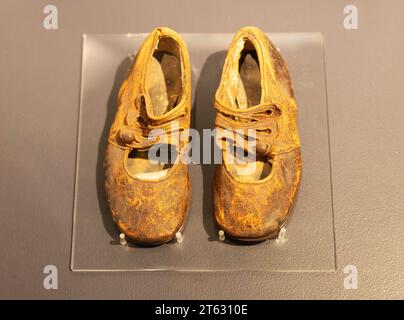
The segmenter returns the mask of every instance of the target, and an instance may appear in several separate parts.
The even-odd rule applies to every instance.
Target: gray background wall
[[[49,1],[15,1],[1,0],[0,5],[0,146],[1,181],[0,188],[1,213],[0,218],[0,298],[324,298],[404,298],[403,208],[404,204],[404,109],[403,18],[404,2],[400,1],[190,1],[53,1],[59,12],[59,30],[48,31],[43,28],[43,8]],[[233,32],[245,25],[255,25],[269,32],[290,32],[319,31],[324,33],[329,111],[336,236],[337,269],[335,273],[283,273],[269,272],[198,273],[155,272],[151,273],[72,273],[69,269],[71,238],[74,173],[79,94],[81,39],[82,33],[128,33],[148,32],[158,25],[170,26],[180,32]],[[343,28],[343,6],[354,3],[359,8],[359,29],[348,31]],[[55,264],[59,271],[59,289],[47,291],[43,287],[43,266]],[[348,264],[357,266],[359,273],[359,289],[346,291],[343,286],[343,267]]]

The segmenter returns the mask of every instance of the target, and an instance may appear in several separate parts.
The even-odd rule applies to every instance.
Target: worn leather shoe
[[[178,160],[183,144],[188,142],[183,137],[190,125],[191,76],[188,51],[184,42],[176,32],[167,28],[156,28],[146,39],[137,54],[130,71],[119,92],[116,114],[110,132],[104,162],[106,195],[113,219],[120,231],[135,243],[150,245],[160,244],[172,240],[176,233],[182,230],[186,220],[190,199],[190,180],[187,166],[183,162]],[[151,159],[150,150],[157,147],[173,156],[167,161],[161,161],[161,157]],[[152,135],[153,131],[166,133],[167,139],[162,140],[160,135]]]
[[[254,137],[256,144],[253,161],[242,163],[230,154],[237,154],[237,149],[250,151],[245,147],[246,143],[240,143],[240,139],[232,139],[228,137],[222,141],[222,164],[216,167],[213,183],[214,216],[219,229],[223,230],[228,237],[242,241],[259,241],[274,237],[287,222],[297,193],[301,177],[302,164],[299,138],[296,120],[297,109],[289,73],[285,63],[277,49],[262,31],[254,27],[244,27],[236,34],[230,46],[223,66],[221,82],[215,96],[216,120],[216,129],[236,131],[244,130],[241,135],[244,142],[252,137],[246,129],[253,129],[255,133]]]

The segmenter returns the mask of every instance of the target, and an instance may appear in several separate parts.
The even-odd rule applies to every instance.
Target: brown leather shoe
[[[110,132],[104,163],[106,181],[105,186],[107,198],[113,219],[120,231],[136,243],[152,245],[168,242],[181,230],[185,223],[190,200],[190,180],[187,166],[181,160],[174,163],[151,160],[149,150],[159,145],[162,150],[169,150],[178,157],[185,141],[178,138],[190,127],[191,76],[188,52],[185,43],[177,33],[167,28],[156,28],[146,39],[137,54],[128,76],[120,88],[116,114]],[[150,138],[149,134],[154,129],[161,129],[169,135],[167,140]]]
[[[296,121],[297,108],[293,93],[290,77],[285,63],[277,49],[262,31],[254,27],[244,27],[236,34],[229,48],[223,68],[221,82],[215,96],[216,120],[216,127],[233,131],[251,129],[256,129],[256,160],[250,163],[231,162],[232,158],[228,153],[237,149],[246,150],[245,143],[237,143],[228,139],[222,152],[223,163],[215,169],[213,184],[213,195],[216,221],[219,228],[223,230],[228,237],[242,241],[260,241],[276,236],[281,228],[287,221],[298,190],[302,167],[299,138]],[[244,132],[242,141],[247,140],[248,134]]]

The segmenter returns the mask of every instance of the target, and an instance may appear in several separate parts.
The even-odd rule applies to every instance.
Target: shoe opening
[[[238,107],[243,109],[254,106],[260,104],[262,91],[261,84],[261,74],[260,65],[257,52],[252,42],[248,39],[244,39],[244,46],[240,54],[238,69],[239,73],[239,83],[237,93],[237,101]]]
[[[146,76],[146,86],[151,100],[153,115],[161,115],[169,111],[174,108],[180,100],[183,92],[182,72],[181,63],[181,55],[180,48],[176,40],[170,37],[161,37],[153,54]]]
[[[170,144],[157,144],[146,150],[139,150],[133,149],[128,155],[126,162],[126,168],[131,175],[137,178],[147,180],[157,180],[166,176],[177,160],[178,154],[177,148]]]
[[[257,181],[262,180],[269,176],[272,170],[272,160],[268,156],[254,155],[249,154],[244,150],[238,147],[228,147],[224,156],[227,169],[234,177],[241,181]]]

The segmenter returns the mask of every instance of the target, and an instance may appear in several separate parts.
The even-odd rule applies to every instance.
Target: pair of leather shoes
[[[217,225],[228,237],[242,241],[261,241],[275,236],[287,221],[298,190],[302,168],[299,138],[296,123],[297,109],[290,78],[286,65],[276,48],[262,31],[254,27],[246,27],[239,30],[229,48],[223,67],[221,81],[215,96],[216,128],[240,133],[241,139],[223,139],[222,164],[216,167],[213,180],[214,215]],[[189,55],[185,44],[180,35],[168,28],[156,28],[146,39],[137,54],[127,78],[120,88],[116,114],[110,132],[104,161],[106,194],[113,219],[120,231],[135,243],[150,245],[161,244],[172,240],[177,232],[182,231],[187,218],[191,196],[191,185],[187,166],[183,161],[179,161],[181,152],[188,142],[187,130],[190,126],[191,112],[191,78]],[[238,162],[230,151],[246,150],[244,142],[251,140],[248,128],[254,132],[255,152],[254,162]],[[150,150],[158,145],[166,149],[174,161],[163,162],[150,158]],[[168,133],[164,143],[152,132]]]

